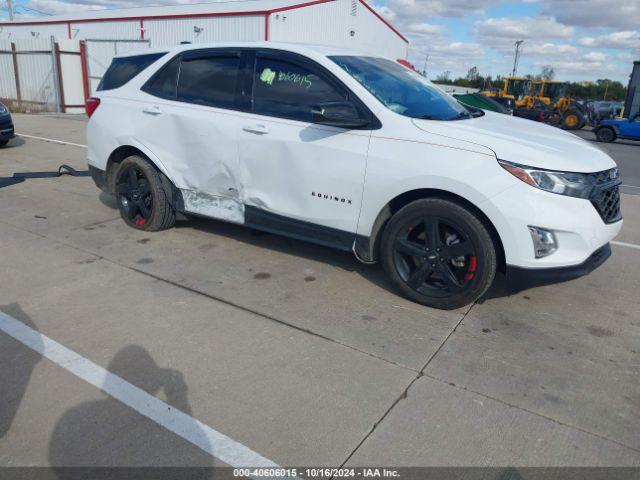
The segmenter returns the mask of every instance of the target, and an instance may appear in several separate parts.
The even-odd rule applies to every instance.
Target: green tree
[[[555,69],[551,66],[549,65],[545,65],[541,67],[540,79],[545,80],[553,80],[555,77]]]

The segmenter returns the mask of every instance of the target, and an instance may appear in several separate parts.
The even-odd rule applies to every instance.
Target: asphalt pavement
[[[640,295],[640,196],[623,194],[624,227],[609,261],[591,275],[563,284],[535,289],[449,312],[428,309],[397,296],[378,267],[361,265],[349,254],[216,221],[191,219],[161,234],[135,231],[121,221],[112,198],[99,192],[88,177],[30,179],[0,188],[0,273],[0,393],[0,466],[241,466],[263,462],[286,466],[640,466]],[[0,152],[0,178],[8,179],[18,172],[55,171],[63,162],[81,170],[86,169],[83,120],[16,114],[17,139]],[[639,145],[617,143],[605,146],[620,165],[626,185],[640,188]]]

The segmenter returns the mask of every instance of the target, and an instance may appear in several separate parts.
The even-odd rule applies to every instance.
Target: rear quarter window
[[[99,91],[112,90],[123,86],[156,61],[167,53],[155,53],[128,57],[119,58],[115,58],[107,70],[100,83],[97,90]]]

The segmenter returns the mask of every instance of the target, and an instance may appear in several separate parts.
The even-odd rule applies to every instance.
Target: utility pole
[[[13,0],[7,0],[7,4],[9,19],[10,23],[14,21],[13,10]]]
[[[521,46],[524,42],[524,40],[517,40],[515,43],[516,48],[515,52],[513,69],[512,73],[512,77],[515,77],[517,72],[518,65],[520,54],[520,48]]]
[[[423,76],[427,77],[427,67],[429,56],[427,53],[425,60],[423,72]]]

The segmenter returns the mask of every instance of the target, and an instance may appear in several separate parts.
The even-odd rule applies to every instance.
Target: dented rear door
[[[146,113],[143,124],[145,144],[163,163],[175,185],[182,191],[185,210],[189,212],[239,223],[244,223],[244,208],[239,198],[238,161],[238,132],[240,124],[237,108],[237,90],[241,82],[241,51],[231,49],[207,49],[184,52],[181,57],[175,99],[150,99],[140,110]]]

